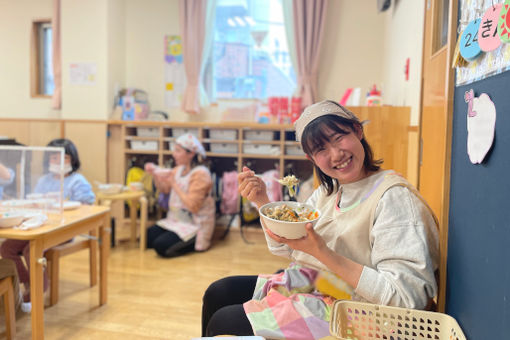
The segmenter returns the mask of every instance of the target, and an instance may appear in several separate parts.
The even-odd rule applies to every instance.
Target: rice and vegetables
[[[265,215],[270,218],[281,221],[294,222],[302,222],[314,220],[318,217],[318,212],[304,207],[291,208],[288,204],[283,204],[272,208],[267,208],[264,212]]]

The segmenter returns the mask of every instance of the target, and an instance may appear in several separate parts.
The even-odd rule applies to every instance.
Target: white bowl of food
[[[26,217],[24,213],[22,212],[2,212],[4,213],[0,213],[0,228],[7,228],[16,226],[22,223],[22,222]]]
[[[133,182],[129,183],[129,189],[132,191],[141,191],[145,188],[144,187],[142,182]]]
[[[120,184],[112,183],[108,184],[99,184],[98,187],[98,191],[104,194],[110,195],[113,194],[117,194],[123,191],[124,189],[124,185]]]
[[[311,223],[315,225],[321,214],[319,210],[307,204],[293,201],[279,201],[266,204],[259,209],[259,213],[263,221],[263,225],[277,235],[289,239],[297,239],[306,236],[306,224]]]

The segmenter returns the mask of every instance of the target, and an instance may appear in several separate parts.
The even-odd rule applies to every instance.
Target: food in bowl
[[[318,220],[320,216],[320,211],[307,204],[293,201],[281,201],[277,202],[273,202],[262,206],[259,211],[264,226],[278,236],[290,239],[297,239],[306,236],[306,231],[305,226],[309,223],[315,224]]]
[[[301,207],[293,208],[286,204],[282,204],[273,208],[269,206],[264,212],[265,215],[270,218],[281,221],[294,222],[310,221],[318,217],[318,212],[314,210],[309,209],[305,207]]]

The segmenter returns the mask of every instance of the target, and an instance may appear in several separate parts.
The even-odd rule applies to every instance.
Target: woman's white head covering
[[[193,135],[189,133],[187,133],[180,136],[176,139],[176,144],[178,144],[185,149],[196,153],[205,158],[206,156],[205,150],[203,146],[197,138]]]

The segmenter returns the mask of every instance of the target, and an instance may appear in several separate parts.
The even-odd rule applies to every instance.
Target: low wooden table
[[[48,220],[46,224],[38,228],[27,230],[22,230],[10,228],[0,228],[0,238],[26,240],[30,242],[30,290],[32,307],[31,316],[32,339],[44,339],[44,302],[43,279],[43,265],[47,262],[43,255],[43,251],[68,240],[80,234],[98,231],[99,238],[100,262],[99,305],[107,303],[107,262],[109,253],[110,229],[109,207],[83,205],[77,209],[66,211],[61,214],[48,214]]]
[[[110,206],[113,201],[131,201],[130,209],[131,229],[131,241],[136,243],[137,232],[136,234],[137,214],[137,210],[136,203],[140,201],[140,250],[143,251],[146,249],[146,235],[148,208],[148,202],[144,190],[136,191],[129,190],[116,194],[106,194],[99,192],[96,195],[96,202],[101,205]]]

